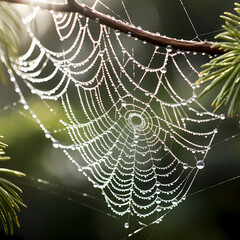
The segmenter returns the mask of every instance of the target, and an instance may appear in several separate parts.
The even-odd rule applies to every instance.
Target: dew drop
[[[47,130],[45,133],[45,137],[48,138],[52,137],[51,136],[49,132]]]
[[[172,202],[173,205],[177,205],[178,204],[178,200],[177,199],[173,199]]]
[[[135,138],[139,138],[140,134],[139,136],[139,133],[135,133]]]
[[[221,114],[220,117],[221,120],[224,120],[225,119],[225,115],[223,114]]]
[[[161,202],[161,200],[158,196],[156,199],[156,204],[160,204]]]
[[[59,145],[59,141],[55,140],[53,142],[53,146],[54,148],[58,148],[60,144]]]
[[[124,48],[122,48],[122,53],[126,53],[128,51]]]
[[[127,105],[127,102],[126,101],[122,101],[121,105],[124,107],[128,106]]]
[[[168,53],[169,52],[173,52],[171,51],[173,50],[171,45],[167,45],[166,49]]]
[[[188,169],[188,167],[189,167],[187,163],[184,163],[183,165],[183,169]]]
[[[205,165],[203,161],[199,160],[200,161],[197,161],[196,165],[198,169],[203,169]]]
[[[156,184],[157,188],[158,187],[160,186],[160,182],[157,181]]]
[[[166,67],[163,67],[160,69],[161,73],[165,74],[167,71]]]
[[[97,19],[96,17],[95,22],[99,23],[100,19],[98,17]]]
[[[129,227],[129,223],[127,222],[125,223],[124,224],[124,228],[128,229]]]
[[[218,129],[214,129],[213,131],[215,134],[218,133]]]
[[[132,35],[131,31],[130,33],[129,31],[127,34],[128,37],[131,37]]]
[[[157,207],[156,211],[159,212],[163,209],[162,208],[161,206],[157,206]]]
[[[79,82],[75,82],[75,86],[78,87],[82,86],[81,85]]]
[[[181,103],[182,106],[186,106],[187,104],[187,102],[183,100]]]
[[[16,87],[15,90],[15,92],[19,93],[20,91],[20,89]]]
[[[119,30],[117,30],[119,29],[115,30],[115,34],[118,36],[120,36],[120,34],[121,34]]]
[[[23,106],[25,110],[28,110],[29,109],[29,105],[26,103],[22,104],[25,106]]]

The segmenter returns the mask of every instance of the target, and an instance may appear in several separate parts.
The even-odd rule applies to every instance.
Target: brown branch
[[[182,40],[175,39],[163,36],[140,29],[135,26],[129,24],[119,20],[114,19],[111,17],[97,11],[83,4],[78,3],[74,0],[68,0],[67,4],[50,3],[38,1],[24,0],[0,0],[0,1],[5,2],[23,4],[31,6],[37,6],[42,9],[51,10],[58,12],[75,12],[96,21],[96,20],[100,23],[126,34],[131,33],[131,36],[155,45],[165,47],[168,45],[172,45],[172,48],[187,51],[192,51],[203,52],[211,54],[222,54],[225,52],[222,50],[217,48],[213,48],[213,42],[206,41],[202,42]]]

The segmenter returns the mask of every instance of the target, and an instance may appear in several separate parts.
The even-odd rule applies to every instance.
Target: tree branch
[[[40,1],[22,0],[0,0],[1,2],[5,2],[22,4],[30,6],[40,7],[41,9],[52,10],[58,12],[73,12],[78,13],[84,16],[96,21],[109,27],[113,29],[118,30],[123,33],[127,34],[131,33],[131,36],[155,45],[165,47],[168,45],[171,45],[173,49],[177,49],[187,51],[192,51],[203,52],[211,54],[222,54],[225,52],[218,48],[213,48],[213,42],[209,42],[207,41],[201,42],[175,39],[163,36],[140,29],[135,26],[120,20],[113,19],[113,18],[97,11],[89,7],[84,4],[79,3],[74,0],[68,0],[66,4],[54,3]]]

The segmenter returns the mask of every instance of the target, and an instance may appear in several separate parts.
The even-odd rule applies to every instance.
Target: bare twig
[[[137,27],[128,23],[118,20],[97,11],[89,7],[84,4],[81,4],[74,0],[68,0],[68,2],[64,4],[39,1],[23,0],[0,0],[0,1],[4,2],[15,3],[38,7],[42,9],[51,10],[58,12],[75,12],[98,22],[126,34],[131,34],[131,36],[155,45],[165,47],[171,44],[172,48],[187,51],[192,51],[203,52],[211,54],[224,54],[223,50],[217,48],[213,48],[213,42],[209,42],[207,41],[201,42],[175,39],[163,36],[140,29]]]

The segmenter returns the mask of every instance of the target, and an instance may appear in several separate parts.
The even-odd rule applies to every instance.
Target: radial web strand
[[[95,22],[78,14],[49,12],[56,33],[51,33],[54,38],[54,46],[47,46],[38,39],[33,23],[36,19],[40,10],[35,8],[29,16],[23,19],[31,42],[30,46],[27,52],[21,56],[13,66],[13,70],[8,70],[24,108],[31,113],[32,117],[40,126],[47,138],[51,140],[55,148],[61,148],[66,155],[78,169],[95,187],[100,189],[110,209],[117,215],[134,215],[140,223],[159,222],[166,213],[185,199],[188,191],[199,169],[203,169],[205,159],[216,133],[219,122],[225,116],[211,113],[197,98],[199,85],[195,85],[199,72],[195,64],[199,65],[199,59],[208,59],[204,54],[191,53],[173,50],[170,46],[162,48],[145,43],[131,37],[131,33],[123,34],[98,23],[98,18]],[[125,227],[130,227],[126,222]]]

